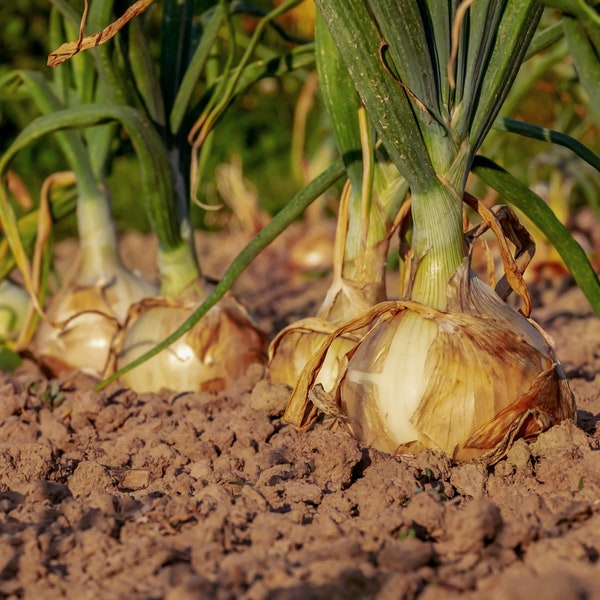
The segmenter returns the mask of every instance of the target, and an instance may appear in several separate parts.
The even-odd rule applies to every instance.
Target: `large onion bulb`
[[[443,311],[435,310],[414,302],[384,303],[379,320],[353,351],[340,384],[333,393],[345,426],[364,443],[388,452],[395,452],[404,447],[418,445],[443,451],[458,461],[479,456],[492,463],[501,458],[516,438],[534,436],[558,422],[576,417],[574,400],[550,339],[534,322],[513,310],[471,271],[466,258],[449,284],[447,309]],[[312,374],[296,388],[291,404],[301,401],[300,396],[316,384],[316,375]],[[320,368],[322,360],[317,356],[312,365]]]

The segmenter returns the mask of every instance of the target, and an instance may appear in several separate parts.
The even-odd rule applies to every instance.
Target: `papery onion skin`
[[[341,385],[341,410],[349,417],[354,435],[367,445],[393,453],[399,445],[399,439],[404,442],[418,439],[418,431],[410,420],[419,403],[427,382],[423,367],[433,340],[437,333],[435,325],[420,315],[405,311],[375,326],[360,342],[350,361]],[[414,342],[409,344],[405,341],[410,339]]]
[[[226,296],[201,319],[193,328],[165,350],[122,376],[120,382],[139,393],[169,389],[179,391],[220,391],[245,374],[250,365],[266,363],[266,342],[264,334],[255,327],[245,309],[231,296]],[[140,304],[139,313],[128,327],[118,354],[117,368],[120,369],[159,343],[183,323],[197,305],[185,300],[161,300],[157,298],[145,306]]]
[[[313,355],[327,340],[330,334],[336,330],[335,326],[325,320],[317,318],[305,318],[285,328],[274,338],[269,347],[269,377],[272,383],[285,383],[291,387],[295,386],[305,366]],[[336,388],[347,366],[346,354],[354,348],[361,337],[348,335],[336,338],[331,345],[315,383],[320,383],[326,392],[330,392]]]
[[[46,318],[40,322],[33,343],[34,351],[43,365],[54,375],[58,375],[65,371],[78,370],[98,378],[108,375],[111,348],[114,340],[126,318],[130,306],[145,297],[155,295],[156,286],[117,266],[111,279],[90,285],[80,285],[74,284],[62,290],[51,301],[46,314]]]
[[[387,452],[394,452],[405,445],[414,443],[445,452],[457,461],[480,457],[489,462],[500,460],[516,437],[532,437],[564,419],[575,419],[575,403],[550,339],[532,322],[509,307],[470,271],[466,260],[450,283],[447,311],[404,309],[375,327],[358,346],[351,359],[338,391],[342,410],[348,418],[350,430],[363,442]],[[393,353],[399,350],[410,362],[403,366]]]

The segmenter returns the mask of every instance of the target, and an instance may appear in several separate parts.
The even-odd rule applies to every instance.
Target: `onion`
[[[223,390],[234,380],[245,374],[250,365],[266,361],[266,339],[254,324],[244,307],[232,295],[227,295],[203,317],[201,321],[169,347],[120,377],[121,383],[139,392],[158,391],[163,388],[184,391]],[[134,310],[134,315],[128,325],[118,350],[117,361],[118,369],[128,364],[155,346],[180,326],[197,306],[205,292],[193,284],[175,299],[157,298],[141,302]]]
[[[33,341],[34,350],[42,363],[54,374],[77,369],[98,378],[106,376],[110,371],[111,346],[126,319],[131,305],[157,293],[157,287],[124,267],[119,254],[116,229],[110,213],[110,198],[108,190],[102,185],[88,182],[86,187],[80,182],[77,211],[81,263],[72,282],[67,282],[51,300]]]
[[[349,233],[356,228],[361,214],[348,212],[348,204],[352,197],[352,187],[348,182],[342,194],[336,232],[332,281],[316,316],[298,321],[280,331],[269,346],[269,373],[272,383],[284,383],[295,386],[303,369],[313,355],[337,327],[355,318],[386,298],[385,271],[389,241],[397,223],[387,223],[387,230],[378,229],[378,235],[373,235],[374,226],[370,228],[372,239],[357,233],[349,240]],[[323,370],[319,380],[325,391],[331,391],[336,386],[346,364],[346,353],[352,349],[360,338],[359,331],[337,338],[328,351],[328,368]],[[376,188],[368,193],[386,206],[397,206],[406,194],[399,176],[382,161],[375,164]],[[370,220],[379,224],[383,210],[379,208],[371,213]],[[405,214],[408,202],[400,212],[401,217]]]
[[[316,0],[317,7],[380,141],[410,187],[412,224],[409,251],[400,253],[408,261],[401,302],[381,302],[332,332],[310,359],[300,377],[283,418],[299,427],[308,427],[321,409],[364,443],[389,452],[422,446],[445,452],[457,461],[477,457],[491,464],[503,456],[515,438],[529,438],[562,420],[575,418],[574,399],[549,337],[528,317],[531,304],[522,276],[533,247],[516,239],[514,257],[509,257],[513,218],[503,224],[477,204],[477,212],[497,237],[505,273],[493,291],[470,271],[470,239],[463,230],[463,202],[474,159],[502,107],[539,22],[543,6],[532,0],[504,2],[463,2],[441,15],[434,1],[397,3],[354,0]],[[366,330],[361,341],[346,354],[348,366],[338,385],[328,391],[319,383],[328,352],[337,338]],[[513,290],[523,298],[522,315],[504,302]],[[370,223],[362,206],[349,209],[357,224]],[[349,123],[343,103],[334,107],[341,124]],[[360,246],[350,242],[348,249],[361,256]]]
[[[344,418],[343,425],[362,442],[387,452],[426,447],[445,452],[457,461],[478,457],[491,464],[504,456],[514,439],[532,437],[565,419],[574,419],[576,412],[574,399],[550,338],[535,322],[512,309],[470,270],[467,257],[449,283],[446,309],[442,311],[411,301],[382,303],[373,309],[371,319],[374,323],[368,334],[356,345],[340,383],[331,395]],[[295,391],[287,413],[309,414],[298,400],[316,386],[318,373],[324,362],[322,349],[308,367]],[[328,344],[338,335],[353,330],[351,324],[329,337]],[[363,316],[355,326],[363,327],[368,316]]]

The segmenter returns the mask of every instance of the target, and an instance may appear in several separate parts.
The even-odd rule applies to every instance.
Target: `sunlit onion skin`
[[[320,318],[308,318],[299,321],[285,328],[274,338],[269,347],[269,376],[272,383],[284,383],[294,388],[302,371],[310,359],[321,346],[336,329],[334,325]],[[316,382],[321,384],[325,391],[329,392],[335,389],[347,366],[346,353],[356,346],[360,338],[358,335],[346,335],[335,339],[331,346]]]
[[[413,443],[445,452],[458,461],[478,457],[490,462],[498,461],[516,438],[534,436],[562,420],[575,418],[575,403],[550,339],[537,325],[512,309],[470,271],[466,260],[450,282],[447,310],[439,311],[411,303],[391,317],[377,324],[356,348],[339,389],[340,408],[347,417],[350,429],[363,442],[390,453]]]
[[[227,295],[200,320],[192,329],[164,351],[122,376],[121,383],[140,393],[158,391],[162,389],[185,391],[223,390],[231,383],[246,373],[251,364],[266,363],[266,342],[264,334],[254,325],[244,307],[232,295]],[[188,292],[176,300],[158,298],[138,305],[137,314],[128,325],[117,357],[117,368],[123,367],[162,341],[187,319],[198,304],[193,293]]]
[[[24,323],[31,303],[29,296],[25,290],[10,281],[5,279],[0,282],[0,339],[5,340],[16,336],[20,330]]]
[[[157,291],[155,286],[115,263],[105,276],[90,284],[75,283],[60,291],[51,301],[47,310],[45,319],[39,325],[33,343],[34,350],[41,363],[55,375],[72,370],[79,370],[95,377],[100,378],[107,375],[111,346],[126,318],[130,306],[146,297],[152,297]]]

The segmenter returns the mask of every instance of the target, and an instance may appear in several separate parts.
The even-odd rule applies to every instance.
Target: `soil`
[[[289,395],[288,387],[270,384],[263,367],[257,365],[224,392],[136,394],[115,384],[100,393],[93,390],[94,381],[79,374],[47,382],[31,363],[0,378],[0,598],[36,600],[41,598],[154,600],[223,599],[273,600],[316,599],[483,598],[496,600],[600,598],[600,322],[570,278],[541,279],[532,289],[536,305],[534,316],[553,336],[577,400],[579,421],[554,427],[531,443],[518,440],[505,459],[489,469],[475,462],[453,467],[446,457],[429,451],[397,457],[362,447],[344,432],[332,432],[318,424],[302,434],[280,420]],[[236,284],[236,290],[269,337],[293,320],[313,314],[328,284],[328,278],[308,278],[289,264],[295,232],[257,259]],[[212,244],[205,268],[208,275],[219,277],[244,241],[238,234]],[[123,243],[126,260],[148,274],[152,272],[152,240],[131,234]],[[68,243],[57,250],[68,258],[74,249]]]

